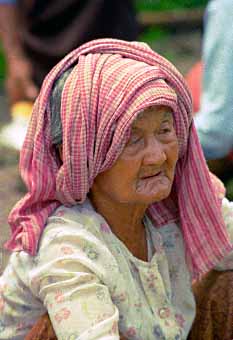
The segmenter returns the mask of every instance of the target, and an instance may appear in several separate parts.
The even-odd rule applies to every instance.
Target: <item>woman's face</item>
[[[111,168],[97,176],[93,184],[92,191],[96,190],[107,198],[117,203],[138,204],[150,204],[165,199],[170,193],[174,177],[175,167],[178,157],[178,142],[174,127],[172,112],[170,108],[161,106],[147,108],[139,115],[132,125],[130,138],[122,153],[116,162]]]

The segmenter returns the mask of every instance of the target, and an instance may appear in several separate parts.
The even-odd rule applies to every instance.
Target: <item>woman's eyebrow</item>
[[[174,117],[173,116],[172,112],[164,112],[163,121],[166,120],[170,120]]]
[[[140,127],[132,126],[131,129],[131,133],[136,133],[141,131],[141,128]]]

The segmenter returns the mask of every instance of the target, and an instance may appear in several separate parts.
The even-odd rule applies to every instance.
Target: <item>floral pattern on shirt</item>
[[[146,217],[147,234],[151,241],[151,249],[152,256],[148,262],[141,261],[133,256],[129,251],[113,233],[103,218],[96,213],[90,205],[86,203],[82,206],[69,208],[65,207],[59,207],[49,219],[40,243],[39,254],[34,259],[22,252],[12,254],[10,263],[0,279],[0,339],[9,340],[17,335],[23,338],[36,319],[48,309],[54,327],[59,340],[74,340],[81,336],[83,340],[96,339],[111,336],[113,340],[119,340],[119,332],[131,340],[152,340],[156,339],[175,340],[183,340],[187,338],[194,316],[195,306],[191,288],[190,277],[185,260],[183,240],[179,226],[173,223],[157,230]],[[223,199],[223,216],[233,241],[233,204]],[[233,269],[231,254],[224,263]],[[98,331],[101,324],[101,332]]]

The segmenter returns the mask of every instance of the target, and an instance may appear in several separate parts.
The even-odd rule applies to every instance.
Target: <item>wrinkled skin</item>
[[[132,125],[130,138],[122,153],[114,165],[108,170],[98,175],[95,180],[92,191],[97,190],[101,193],[102,197],[107,197],[117,205],[121,203],[125,204],[148,205],[166,198],[170,193],[174,177],[175,167],[178,157],[178,143],[176,133],[174,127],[171,109],[166,107],[150,107],[140,114]]]

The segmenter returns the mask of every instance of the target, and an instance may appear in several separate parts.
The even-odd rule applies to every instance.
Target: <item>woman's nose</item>
[[[155,165],[159,166],[163,164],[166,161],[167,157],[165,151],[165,146],[158,140],[153,136],[154,137],[149,138],[147,142],[146,143],[145,152],[143,162],[144,165]]]

